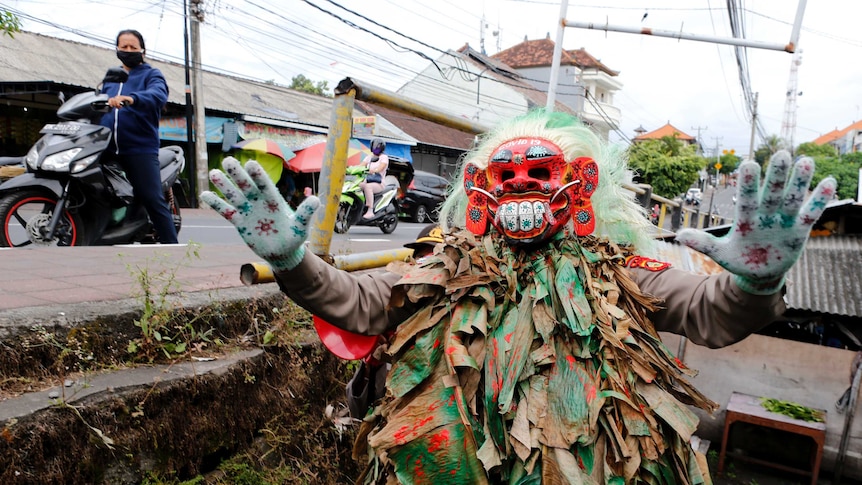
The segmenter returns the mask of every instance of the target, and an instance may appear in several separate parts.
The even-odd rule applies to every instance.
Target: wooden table
[[[788,416],[768,411],[761,404],[762,398],[741,393],[733,392],[727,406],[725,422],[717,472],[719,476],[723,471],[726,455],[730,455],[735,458],[786,471],[811,476],[811,484],[816,485],[819,473],[825,439],[826,427],[825,423],[826,411],[820,410],[823,414],[824,422],[810,422],[792,418]],[[780,430],[813,438],[815,445],[811,459],[811,470],[806,470],[766,461],[737,453],[727,453],[726,449],[728,442],[730,427],[734,422],[744,422],[759,426]]]

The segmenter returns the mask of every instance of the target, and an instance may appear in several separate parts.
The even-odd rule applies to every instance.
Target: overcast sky
[[[525,40],[555,36],[561,9],[558,1],[546,0],[251,0],[204,0],[205,19],[202,29],[202,58],[206,68],[287,85],[296,74],[329,82],[330,88],[348,76],[394,91],[445,52],[467,44],[480,51],[482,42],[480,25],[485,18],[484,47],[489,55]],[[567,49],[584,48],[619,74],[623,86],[614,103],[622,109],[620,133],[610,135],[613,142],[632,137],[637,126],[653,131],[668,122],[692,136],[700,136],[704,145],[748,154],[750,126],[733,47],[693,41],[566,28],[563,45]],[[802,53],[799,66],[795,145],[860,120],[862,100],[862,36],[860,32],[862,2],[854,0],[807,1],[799,43]],[[6,0],[0,5],[23,14],[23,29],[92,44],[112,46],[117,30],[134,27],[144,33],[150,57],[183,62],[182,0]],[[588,3],[570,1],[566,19],[685,32],[709,36],[731,37],[727,1],[716,0],[598,0]],[[747,63],[752,92],[759,93],[759,115],[766,134],[781,135],[792,56],[786,52],[747,48]],[[798,3],[784,0],[740,0],[743,31],[746,38],[772,44],[788,43]]]

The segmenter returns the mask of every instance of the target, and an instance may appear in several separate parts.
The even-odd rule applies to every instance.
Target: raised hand
[[[729,234],[719,238],[698,230],[685,229],[678,232],[677,241],[705,254],[736,276],[735,281],[744,291],[755,294],[773,294],[782,287],[785,275],[802,253],[811,229],[835,194],[836,182],[831,176],[821,181],[806,202],[805,197],[815,170],[815,164],[811,158],[803,157],[792,165],[788,151],[779,151],[771,158],[763,186],[760,186],[760,166],[751,160],[740,165],[735,218]]]
[[[268,262],[275,271],[290,270],[297,266],[304,256],[309,221],[319,206],[319,199],[314,196],[307,197],[294,213],[290,208],[259,164],[255,161],[246,162],[245,170],[235,158],[227,157],[222,164],[224,171],[212,170],[209,175],[212,182],[222,192],[226,201],[209,191],[202,192],[200,198],[234,225],[246,244],[259,256]]]

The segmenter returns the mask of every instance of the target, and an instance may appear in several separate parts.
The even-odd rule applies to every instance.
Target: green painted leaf
[[[507,346],[504,365],[503,382],[499,398],[499,412],[505,414],[511,410],[514,391],[529,356],[534,334],[531,316],[532,312],[532,300],[524,295],[516,311],[509,312],[516,318],[514,328],[509,328],[509,319],[507,314],[507,332],[511,329],[511,334],[506,332]]]
[[[398,397],[402,397],[426,379],[432,373],[434,368],[438,363],[443,352],[443,334],[445,327],[441,325],[437,325],[419,335],[414,342],[395,362],[387,378],[387,387]]]
[[[582,277],[579,273],[580,269],[576,268],[568,258],[560,257],[556,261],[556,275],[554,283],[564,315],[560,316],[562,320],[576,335],[585,336],[591,334],[593,316],[591,308],[585,294]]]
[[[476,456],[477,451],[468,431],[462,423],[453,423],[438,428],[421,437],[405,445],[393,448],[388,455],[394,464],[396,475],[402,485],[474,484],[487,484],[484,468]]]

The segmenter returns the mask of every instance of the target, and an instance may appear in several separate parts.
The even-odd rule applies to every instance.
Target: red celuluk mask
[[[511,244],[531,244],[547,240],[566,226],[571,218],[577,235],[584,236],[592,233],[595,226],[594,215],[590,199],[598,183],[598,166],[592,158],[580,157],[570,162],[566,161],[561,149],[544,138],[522,137],[505,142],[494,150],[485,171],[470,162],[465,166],[464,185],[468,198],[466,226],[473,234],[484,235],[490,222]]]

